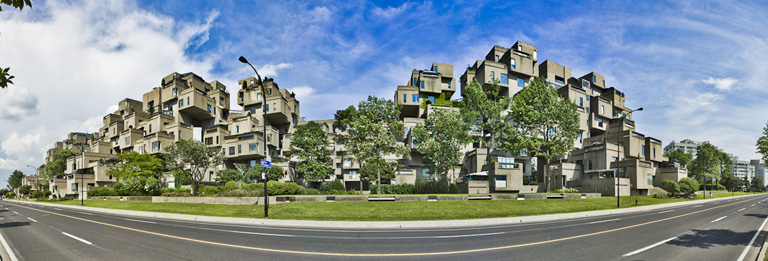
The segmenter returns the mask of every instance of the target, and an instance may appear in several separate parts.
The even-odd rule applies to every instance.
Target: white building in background
[[[763,180],[763,181],[764,186],[767,182],[766,178],[768,178],[766,175],[765,166],[765,161],[761,159],[752,159],[754,160],[750,160],[750,165],[754,167],[754,172],[757,177]]]
[[[733,173],[734,177],[742,179],[746,177],[750,181],[756,174],[756,167],[752,165],[750,161],[742,160],[738,160],[738,156],[733,156],[732,158],[733,166]]]
[[[679,142],[671,141],[668,145],[664,147],[663,152],[664,154],[669,153],[675,150],[680,149],[687,153],[692,153],[695,158],[697,154],[697,147],[705,142],[697,141],[693,141],[689,139],[685,139]]]

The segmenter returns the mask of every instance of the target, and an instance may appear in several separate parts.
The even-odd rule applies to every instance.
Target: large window
[[[357,177],[357,171],[355,170],[351,170],[349,173],[350,179],[356,179]]]
[[[180,100],[179,101],[179,108],[183,107],[184,105],[184,100],[182,99]]]
[[[211,106],[209,103],[207,106],[207,112],[210,113],[212,112]]]
[[[525,87],[525,80],[521,78],[518,78],[518,87]]]
[[[505,175],[496,175],[495,178],[495,187],[499,188],[503,188],[507,186],[507,176]]]
[[[403,94],[403,103],[407,102],[407,95],[405,94]]]
[[[420,88],[423,89],[425,88],[425,82],[424,81],[420,81]]]
[[[508,75],[506,74],[501,74],[500,81],[503,84],[508,84]]]
[[[234,147],[229,147],[229,155],[234,155],[235,153],[235,147],[233,146]]]
[[[258,93],[257,96],[257,101],[261,101],[262,99],[262,93]]]
[[[160,141],[155,141],[151,143],[151,150],[154,151],[159,151],[160,149]]]
[[[588,81],[584,80],[582,82],[583,86],[585,89],[589,89],[590,87],[590,85]]]
[[[516,60],[513,58],[511,58],[510,61],[510,68],[515,69],[516,69]]]
[[[579,99],[579,106],[582,107],[583,107],[583,99],[581,96]]]
[[[258,143],[249,143],[249,152],[257,152],[258,150]]]
[[[645,145],[642,145],[642,155],[645,156],[646,155],[645,150]]]
[[[418,94],[412,94],[412,102],[417,103],[419,102],[419,98]]]
[[[652,186],[653,184],[653,174],[649,173],[647,173],[647,185]]]
[[[491,79],[494,80],[495,78],[495,72],[492,71],[491,74]]]

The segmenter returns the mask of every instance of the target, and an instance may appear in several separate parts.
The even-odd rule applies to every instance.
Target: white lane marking
[[[90,245],[94,245],[91,242],[75,236],[65,232],[63,232],[61,233],[67,236],[77,240],[81,242]]]
[[[2,235],[1,233],[0,235],[0,241],[8,254],[10,256],[10,260],[13,261],[18,261],[18,259],[15,254],[6,241]]]
[[[29,217],[26,218],[34,222],[38,222],[38,221]]]
[[[744,208],[739,209],[737,212],[740,212],[746,209]]]
[[[289,237],[296,237],[295,235],[277,234],[264,233],[254,232],[239,231],[227,230],[220,230],[224,232],[229,232],[243,234],[262,235],[266,236],[270,236]]]
[[[463,235],[445,236],[436,236],[432,238],[454,238],[469,237],[484,236],[495,235],[504,234],[507,232],[495,232],[493,233],[474,234]]]
[[[141,222],[146,223],[156,224],[156,222],[148,221],[141,220],[129,219],[126,218],[125,220],[137,222]]]
[[[728,216],[725,216],[721,217],[710,222],[713,223],[719,221],[726,218]]]
[[[669,213],[667,212],[672,212],[675,210],[668,210],[666,211],[659,212],[656,214]]]
[[[703,205],[695,205],[697,206],[693,206],[692,208],[700,207]]]
[[[603,220],[601,221],[597,221],[586,223],[589,224],[594,224],[608,222],[620,220],[620,219],[616,218],[618,219]]]
[[[62,211],[62,209],[58,208],[53,208],[56,210]]]
[[[88,215],[93,215],[93,214],[85,212],[79,212],[77,213]]]
[[[743,261],[750,248],[755,241],[759,234],[763,229],[765,225],[768,220],[768,218],[766,218],[751,240],[747,245],[746,247],[738,259],[738,261]]]
[[[672,240],[677,239],[677,237],[673,237],[656,243],[651,245],[634,251],[623,255],[622,257],[626,257],[634,255],[650,249],[668,242]]]
[[[753,204],[750,206],[755,206],[755,204]]]
[[[19,213],[15,211],[12,212],[18,215]]]

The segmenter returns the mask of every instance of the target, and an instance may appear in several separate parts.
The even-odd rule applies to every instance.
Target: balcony
[[[259,159],[264,158],[263,138],[255,132],[245,134],[226,136],[222,146],[225,158],[228,160],[237,161]]]
[[[194,88],[188,88],[180,92],[178,104],[178,111],[190,115],[201,120],[209,119],[214,117],[213,109],[216,104],[212,98],[208,97],[201,91]]]
[[[267,117],[272,124],[287,124],[291,122],[292,117],[291,115],[292,111],[288,105],[287,101],[281,97],[267,98],[267,106],[269,106],[267,113]]]

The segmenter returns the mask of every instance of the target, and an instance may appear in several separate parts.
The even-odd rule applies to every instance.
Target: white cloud
[[[45,152],[47,147],[52,146],[52,144],[46,144],[46,141],[42,135],[49,133],[45,126],[41,126],[33,130],[25,133],[13,132],[6,138],[0,142],[0,150],[5,157],[6,158],[0,158],[0,169],[21,168],[28,164],[35,166],[40,164],[43,162],[35,162],[35,159],[41,157],[43,152]]]
[[[296,97],[297,100],[302,101],[309,98],[311,94],[315,93],[315,89],[309,86],[299,86],[287,89],[291,92],[295,93]]]
[[[728,77],[726,78],[717,78],[709,77],[709,78],[702,81],[703,83],[711,85],[714,85],[715,88],[721,91],[731,91],[731,90],[738,82],[738,80],[733,78]]]
[[[398,7],[392,7],[390,6],[386,8],[374,7],[372,13],[377,16],[387,19],[391,19],[399,15],[412,6],[413,6],[413,3],[404,3]]]
[[[276,71],[291,68],[293,67],[293,65],[289,63],[281,63],[276,65],[274,64],[267,64],[256,70],[260,73],[261,77],[273,76],[273,77],[278,75]]]
[[[119,106],[117,105],[112,105],[108,107],[104,114],[106,115],[107,114],[113,113],[119,109]]]
[[[0,120],[5,120],[17,122],[25,118],[34,116],[38,114],[38,97],[35,95],[28,89],[22,86],[16,85],[12,85],[7,88],[0,90],[0,109]]]

